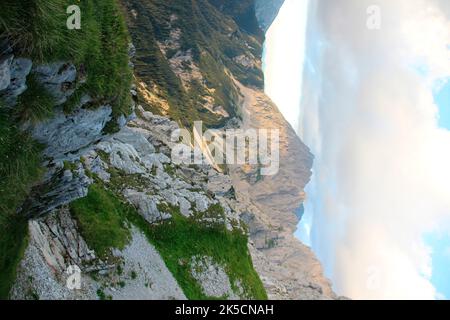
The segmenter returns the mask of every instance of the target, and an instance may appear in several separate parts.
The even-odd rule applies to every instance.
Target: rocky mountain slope
[[[303,190],[311,175],[312,156],[264,92],[261,64],[263,34],[283,2],[223,1],[104,0],[80,2],[86,25],[80,32],[51,27],[65,21],[66,0],[41,3],[26,9],[33,17],[20,29],[23,8],[12,0],[0,13],[1,47],[0,55],[1,139],[0,151],[3,158],[0,168],[4,180],[0,186],[2,207],[0,243],[0,297],[16,299],[201,299],[214,298],[237,299],[336,299],[313,253],[292,236],[299,219],[296,214],[304,198]],[[206,127],[276,128],[280,130],[280,171],[274,177],[260,177],[258,166],[179,165],[173,162],[171,156],[174,145],[170,135],[179,128],[191,128],[193,120],[202,120]],[[77,50],[70,49],[65,37],[76,39]],[[54,15],[38,15],[53,10]]]

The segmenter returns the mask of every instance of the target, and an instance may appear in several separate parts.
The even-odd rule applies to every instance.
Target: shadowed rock
[[[26,83],[26,79],[30,72],[32,68],[32,61],[28,59],[22,58],[14,58],[10,66],[10,82],[8,86],[3,94],[3,99],[7,106],[13,106],[17,104],[17,97],[21,94],[26,91],[27,87]]]
[[[55,63],[37,66],[32,70],[37,79],[55,99],[55,105],[60,105],[67,101],[67,98],[71,96],[74,93],[77,74],[76,68],[73,64],[61,62],[57,62]]]
[[[112,108],[108,106],[102,106],[94,110],[81,108],[67,116],[62,110],[58,110],[54,118],[37,124],[32,130],[33,136],[38,141],[47,145],[44,154],[48,157],[52,157],[56,159],[63,159],[67,154],[75,152],[90,145],[98,140],[102,137],[102,132],[106,124],[111,118]]]

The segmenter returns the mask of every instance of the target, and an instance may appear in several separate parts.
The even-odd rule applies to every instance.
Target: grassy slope
[[[106,192],[100,186],[94,185],[90,188],[88,197],[73,202],[70,207],[72,215],[76,218],[79,223],[80,230],[86,240],[92,249],[101,257],[107,256],[109,252],[109,248],[114,248],[123,249],[129,240],[130,234],[125,222],[127,215],[127,209],[123,207],[119,200],[110,193]]]
[[[66,25],[66,8],[74,2],[67,0],[1,0],[0,5],[0,38],[7,38],[13,46],[15,55],[31,58],[35,64],[60,60],[74,62],[79,70],[84,68],[87,78],[86,83],[80,85],[73,97],[65,106],[66,110],[71,110],[83,93],[88,93],[97,101],[93,106],[103,103],[111,103],[115,116],[129,112],[129,89],[131,82],[131,72],[128,66],[128,35],[123,18],[116,0],[100,0],[94,1],[82,0],[77,4],[81,7],[82,19],[82,30],[67,30]],[[42,176],[40,148],[26,133],[22,133],[18,128],[21,122],[26,120],[37,121],[52,116],[53,100],[37,82],[30,75],[27,82],[29,88],[19,99],[13,113],[0,105],[0,183],[0,298],[7,298],[11,286],[15,278],[15,270],[26,246],[27,232],[27,222],[16,214],[17,209],[26,197],[31,187]],[[108,128],[114,130],[114,124]]]
[[[263,41],[264,36],[264,32],[259,28],[259,24],[257,20],[255,11],[254,0],[209,0],[213,5],[217,7],[220,11],[226,14],[231,16],[241,28],[249,33],[253,34]]]
[[[0,106],[0,218],[0,299],[7,298],[10,287],[15,278],[15,270],[26,245],[27,225],[25,219],[17,215],[16,208],[20,206],[30,189],[34,181],[38,180],[42,172],[40,168],[41,159],[40,155],[41,147],[37,144],[26,134],[20,131],[7,113]]]
[[[205,296],[196,280],[191,276],[188,263],[193,255],[211,256],[214,260],[223,265],[232,283],[239,278],[247,295],[257,299],[268,299],[263,286],[254,268],[247,247],[247,237],[238,231],[229,232],[223,227],[206,227],[192,219],[188,219],[182,216],[177,208],[171,208],[173,220],[157,225],[149,225],[130,205],[120,202],[115,194],[105,189],[99,184],[94,184],[90,189],[88,196],[71,204],[71,211],[79,222],[81,226],[81,231],[89,246],[106,255],[108,248],[122,248],[127,243],[129,234],[128,223],[132,223],[140,229],[157,249],[168,267],[189,299],[211,299]]]
[[[97,104],[104,103],[112,103],[115,114],[129,112],[129,89],[131,82],[132,74],[128,64],[128,33],[120,10],[116,0],[82,0],[77,3],[80,7],[81,13],[81,30],[69,30],[66,26],[67,17],[66,8],[74,3],[70,0],[2,0],[0,4],[0,38],[9,38],[17,55],[29,57],[36,63],[41,63],[57,61],[71,61],[76,64],[78,70],[85,70],[88,82],[80,85],[72,101],[68,102],[68,109],[74,105],[84,91],[96,99]]]
[[[87,82],[79,86],[73,97],[65,106],[66,110],[71,110],[83,93],[90,93],[97,103],[112,103],[115,116],[127,111],[131,75],[128,65],[127,48],[128,40],[126,30],[115,0],[80,1],[82,16],[82,30],[70,31],[65,28],[66,17],[65,8],[73,1],[65,0],[2,0],[0,4],[0,36],[10,38],[17,55],[30,57],[35,62],[48,62],[57,60],[72,61],[87,73]],[[157,49],[155,40],[165,40],[168,30],[164,28],[169,11],[174,9],[181,19],[181,28],[186,31],[183,37],[184,49],[192,46],[209,86],[217,89],[216,102],[223,103],[231,114],[235,114],[233,102],[236,98],[236,93],[221,66],[226,65],[241,81],[262,86],[262,74],[243,71],[230,60],[246,51],[241,47],[243,38],[253,45],[253,54],[258,55],[260,51],[257,42],[239,32],[230,20],[224,24],[224,18],[204,0],[193,1],[191,6],[180,0],[171,2],[170,6],[163,0],[146,1],[149,21],[135,28],[141,33],[142,48],[150,49],[145,57],[140,57],[140,74],[146,81],[155,82],[164,90],[178,119],[203,119],[212,126],[221,124],[214,117],[201,115],[195,104],[201,99],[202,91],[194,91],[186,94],[181,91],[179,81],[168,68],[167,62]],[[182,286],[187,296],[193,299],[204,298],[198,286],[188,273],[186,266],[179,265],[177,261],[189,259],[191,255],[206,253],[225,265],[231,280],[242,279],[246,291],[255,298],[266,298],[265,292],[248,255],[246,237],[238,233],[231,233],[222,229],[207,229],[174,213],[174,222],[151,227],[132,209],[118,201],[114,195],[94,186],[88,197],[73,204],[72,211],[79,221],[84,235],[91,246],[103,254],[111,247],[123,247],[127,242],[129,232],[123,222],[124,216],[138,226],[160,251],[168,266]],[[20,120],[39,120],[51,115],[49,96],[30,80],[30,88],[19,101],[18,113],[12,115],[0,106],[0,209],[0,298],[6,298],[15,277],[15,270],[27,243],[27,223],[16,215],[16,209],[27,195],[32,184],[40,178],[42,172],[41,167],[40,146],[17,128]],[[223,33],[230,25],[235,31],[235,39]],[[205,50],[205,55],[198,54]]]
[[[169,101],[171,108],[170,115],[187,127],[191,126],[194,120],[201,120],[209,127],[217,127],[223,125],[225,120],[221,119],[205,110],[201,105],[203,97],[206,93],[203,87],[199,85],[193,85],[192,89],[185,92],[180,81],[170,68],[167,60],[160,51],[156,41],[163,42],[169,38],[170,30],[178,28],[182,31],[181,40],[181,50],[192,50],[195,63],[199,66],[209,88],[215,89],[213,96],[215,100],[215,104],[223,106],[232,117],[238,114],[237,107],[238,93],[225,71],[224,66],[234,74],[242,83],[263,87],[263,76],[261,71],[256,69],[248,70],[233,61],[234,57],[247,53],[259,57],[262,51],[260,41],[254,37],[242,32],[233,20],[220,12],[206,0],[174,0],[169,2],[165,0],[121,0],[126,9],[128,25],[134,42],[137,48],[136,73],[139,79],[143,81],[150,87],[156,85],[162,92],[165,99]],[[174,21],[169,21],[173,13],[179,18]],[[168,53],[169,57],[177,52]],[[137,12],[136,18],[132,12]],[[250,48],[245,45],[250,44]]]
[[[202,299],[206,298],[202,292],[196,280],[192,278],[187,262],[194,256],[209,256],[224,267],[233,285],[238,279],[242,284],[247,295],[254,299],[268,299],[258,275],[254,269],[247,247],[247,237],[239,231],[230,232],[223,227],[207,228],[184,217],[177,213],[175,208],[173,221],[154,226],[146,226],[139,216],[136,222],[159,251],[165,261],[167,266],[175,277],[189,299]]]

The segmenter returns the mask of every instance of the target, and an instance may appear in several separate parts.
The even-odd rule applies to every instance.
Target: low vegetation
[[[259,24],[256,17],[255,6],[255,0],[241,0],[237,1],[223,0],[209,0],[212,4],[218,8],[226,14],[231,16],[241,28],[249,33],[254,35],[262,41],[264,37],[264,32],[260,29]]]
[[[150,225],[137,212],[132,206],[119,200],[115,194],[105,189],[101,184],[97,183],[91,186],[88,196],[71,204],[71,211],[80,223],[81,231],[89,246],[104,255],[108,253],[111,248],[123,248],[129,240],[129,224],[133,224],[141,230],[160,253],[168,268],[174,276],[189,299],[212,299],[203,294],[201,287],[191,275],[189,262],[193,256],[210,256],[218,263],[224,266],[232,284],[239,280],[243,287],[247,296],[258,299],[267,299],[266,293],[257,273],[254,269],[247,248],[247,237],[239,230],[229,231],[222,225],[208,227],[193,219],[184,217],[180,214],[179,209],[168,205],[164,205],[164,210],[170,212],[173,218],[163,223]],[[210,216],[219,216],[223,214],[223,208],[215,206],[211,209]]]
[[[228,70],[242,83],[263,88],[263,75],[260,69],[254,68],[247,68],[237,63],[232,59],[244,54],[251,56],[259,57],[261,51],[261,41],[253,35],[241,32],[238,26],[231,18],[227,18],[206,0],[176,0],[168,2],[164,0],[142,1],[122,0],[128,16],[129,29],[137,49],[136,66],[135,71],[139,81],[143,81],[150,88],[156,87],[159,91],[162,98],[170,104],[169,115],[186,127],[191,127],[194,120],[202,120],[207,127],[218,127],[223,126],[227,119],[210,112],[204,107],[205,97],[210,96],[214,99],[214,105],[223,107],[231,117],[239,116],[238,104],[239,98],[239,93],[228,74]],[[193,61],[199,68],[202,74],[202,81],[192,80],[190,88],[186,89],[171,68],[168,59],[172,58],[178,51],[182,53],[191,52]],[[179,49],[169,49],[165,56],[157,45],[170,39],[171,31],[181,30],[180,37],[177,41],[179,45]],[[158,111],[149,106],[149,110],[153,112]]]
[[[15,271],[24,251],[27,241],[27,223],[25,219],[17,213],[17,208],[21,205],[33,184],[41,177],[42,171],[40,167],[41,159],[41,146],[32,140],[28,134],[24,133],[19,129],[17,124],[8,114],[4,108],[0,106],[0,222],[0,299],[7,298],[10,289],[15,277]]]
[[[266,292],[260,279],[253,267],[252,261],[247,248],[247,237],[239,230],[229,231],[223,226],[207,227],[181,215],[178,208],[172,208],[172,219],[159,225],[149,225],[139,216],[133,216],[133,222],[145,233],[149,240],[157,249],[163,258],[168,268],[177,280],[188,299],[212,299],[205,296],[197,281],[192,277],[189,263],[193,256],[210,256],[216,262],[224,266],[232,284],[240,281],[244,289],[245,295],[254,299],[267,299]]]
[[[70,111],[77,102],[83,93],[89,93],[95,100],[97,105],[103,103],[110,103],[113,107],[114,115],[118,116],[122,113],[129,113],[130,99],[129,90],[132,78],[132,74],[128,64],[128,52],[129,36],[117,0],[81,0],[77,3],[81,11],[81,30],[69,30],[66,25],[68,16],[66,12],[68,5],[74,5],[73,1],[67,0],[24,0],[20,1],[12,0],[2,0],[0,4],[0,39],[8,39],[17,55],[31,58],[35,64],[58,61],[71,61],[76,65],[80,78],[85,78],[86,82],[79,84],[77,91],[64,108]],[[28,95],[36,93],[32,91]]]
[[[75,2],[68,0],[1,0],[0,5],[0,41],[8,40],[12,47],[16,56],[28,57],[36,64],[58,61],[71,61],[77,66],[79,81],[76,92],[65,106],[65,111],[71,111],[84,92],[90,94],[95,100],[94,106],[106,103],[112,104],[115,118],[124,113],[129,114],[130,101],[129,92],[132,76],[128,63],[128,34],[117,0],[83,0],[77,1],[82,13],[82,30],[68,30],[66,26],[67,17],[66,8]],[[15,271],[24,251],[27,241],[27,221],[16,212],[33,186],[42,176],[41,159],[42,147],[27,134],[19,130],[24,121],[36,122],[52,116],[54,103],[52,98],[31,74],[27,80],[28,89],[19,97],[18,104],[13,110],[0,106],[0,194],[0,298],[6,298],[15,278]],[[111,132],[116,128],[110,125]],[[97,246],[102,247],[101,241]],[[122,234],[116,236],[121,239]]]
[[[129,209],[125,206],[111,193],[105,190],[100,186],[94,184],[90,187],[88,196],[73,202],[70,205],[71,212],[78,222],[80,230],[88,244],[101,257],[107,257],[110,253],[111,248],[123,249],[130,239],[130,233],[126,224],[126,219]]]
[[[240,95],[227,74],[228,70],[245,84],[263,87],[261,70],[248,70],[232,61],[237,55],[252,54],[257,57],[261,43],[251,35],[242,33],[231,19],[222,19],[215,7],[205,0],[175,1],[157,0],[136,2],[121,0],[129,10],[137,8],[138,16],[135,22],[130,15],[129,20],[136,44],[146,55],[138,55],[136,63],[138,78],[150,86],[156,85],[170,105],[170,116],[187,126],[191,126],[193,120],[203,120],[208,127],[222,126],[225,120],[205,110],[202,106],[206,94],[205,87],[210,88],[216,105],[222,105],[231,116],[238,116],[237,103]],[[58,61],[70,61],[76,65],[78,74],[75,94],[63,105],[66,112],[71,112],[85,93],[93,98],[92,108],[104,104],[112,105],[114,118],[107,127],[107,131],[115,131],[117,117],[130,112],[129,88],[133,77],[128,64],[128,35],[118,0],[80,0],[75,3],[81,7],[82,21],[81,30],[67,30],[67,6],[74,4],[72,0],[1,0],[0,5],[0,40],[8,40],[16,56],[29,57],[36,64]],[[207,227],[198,220],[183,217],[177,208],[167,206],[174,219],[160,224],[150,225],[129,205],[99,182],[90,187],[88,196],[70,204],[71,214],[77,219],[82,235],[100,258],[108,258],[111,248],[123,249],[130,240],[130,224],[137,226],[158,250],[189,299],[208,299],[190,273],[189,260],[196,255],[208,255],[224,267],[232,283],[239,280],[248,296],[257,299],[268,298],[253,265],[247,249],[247,237],[240,231],[229,231],[222,225]],[[52,116],[54,101],[31,74],[27,80],[28,90],[20,96],[15,112],[0,106],[0,222],[0,298],[7,298],[16,275],[16,270],[27,244],[27,221],[17,211],[34,185],[43,175],[41,152],[43,148],[20,128],[25,121],[36,122]],[[186,91],[158,47],[157,41],[166,41],[173,27],[182,28],[181,50],[192,50],[194,62],[200,67],[204,82],[192,83],[191,89]],[[223,208],[213,207],[207,215],[223,216]],[[175,14],[180,18],[169,25],[171,14]],[[100,289],[99,298],[108,299]],[[72,164],[66,163],[70,169]]]
[[[18,105],[14,107],[14,111],[13,112],[18,122],[30,121],[34,123],[50,118],[53,114],[54,103],[54,99],[47,91],[44,86],[37,81],[34,75],[30,75],[27,80],[27,89],[18,99]]]

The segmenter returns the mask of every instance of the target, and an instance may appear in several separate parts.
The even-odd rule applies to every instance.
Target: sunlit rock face
[[[261,29],[265,32],[269,29],[270,26],[277,16],[279,11],[283,4],[285,0],[274,0],[270,1],[264,0],[255,0],[255,9],[257,18]]]

